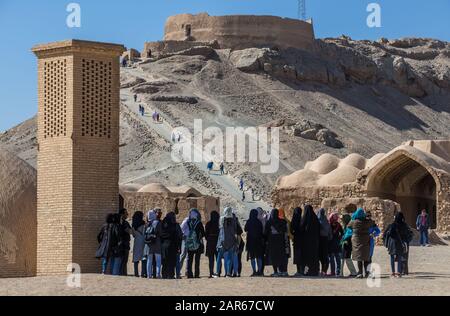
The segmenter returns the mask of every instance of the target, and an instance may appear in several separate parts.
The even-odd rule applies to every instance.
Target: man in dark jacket
[[[416,222],[416,227],[420,234],[420,242],[421,246],[429,246],[428,229],[429,231],[430,226],[429,215],[428,215],[426,210],[424,208],[418,216]]]

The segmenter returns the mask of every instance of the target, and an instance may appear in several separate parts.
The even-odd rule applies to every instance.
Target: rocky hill
[[[160,131],[137,114],[137,107],[126,101],[124,95],[138,93],[140,101],[150,111],[157,109],[170,127],[184,126],[192,128],[194,118],[203,118],[203,127],[216,126],[222,129],[226,126],[281,126],[281,163],[279,171],[273,174],[261,174],[258,164],[225,164],[228,172],[237,185],[238,178],[243,177],[263,199],[268,200],[272,186],[278,177],[303,167],[305,163],[327,152],[342,157],[354,152],[369,158],[376,153],[385,152],[409,139],[450,138],[450,43],[431,39],[411,38],[396,40],[356,41],[344,36],[340,38],[316,40],[313,51],[304,51],[295,49],[279,50],[275,48],[254,48],[236,51],[220,50],[201,46],[137,63],[132,68],[122,68],[121,151],[121,183],[156,181],[168,184],[191,184],[205,193],[224,194],[226,202],[243,207],[235,197],[227,195],[227,189],[219,185],[204,170],[191,163],[173,163],[170,157],[170,142],[163,138]],[[0,135],[0,143],[34,166],[36,158],[36,126],[34,117]]]

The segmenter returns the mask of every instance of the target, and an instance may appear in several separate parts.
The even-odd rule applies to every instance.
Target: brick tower
[[[69,263],[80,264],[82,274],[100,272],[100,262],[94,258],[97,245],[96,236],[105,218],[106,214],[117,211],[119,200],[118,184],[119,178],[119,125],[120,81],[119,57],[126,49],[121,45],[74,40],[65,41],[34,46],[32,50],[38,58],[38,144],[37,219],[38,223],[37,246],[37,275],[44,275],[65,273]]]

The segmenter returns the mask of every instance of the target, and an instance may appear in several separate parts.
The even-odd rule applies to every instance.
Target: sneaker
[[[220,275],[216,274],[213,274],[212,277],[215,278],[220,278]]]
[[[269,276],[273,277],[277,277],[281,276],[277,273],[274,273]]]
[[[294,274],[294,277],[298,278],[302,277],[302,274],[298,272]]]
[[[390,276],[391,280],[393,278],[396,278],[396,274],[394,273],[393,272]]]
[[[363,275],[361,274],[357,274],[355,278],[358,279],[363,279]]]

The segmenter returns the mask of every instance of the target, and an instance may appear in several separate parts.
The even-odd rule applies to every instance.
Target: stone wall
[[[201,213],[203,221],[208,220],[210,212],[214,211],[220,211],[220,202],[219,198],[209,196],[195,197],[186,197],[174,195],[167,193],[154,193],[132,192],[122,192],[121,194],[124,199],[124,207],[129,210],[130,216],[137,211],[141,211],[145,214],[150,210],[156,208],[162,209],[164,217],[168,213],[176,210],[178,221],[181,222],[188,214],[190,209],[197,208]]]
[[[294,19],[283,18],[272,16],[235,15],[225,16],[210,16],[206,13],[202,13],[197,15],[187,14],[182,14],[169,17],[166,22],[164,40],[169,41],[169,40],[182,41],[187,40],[207,42],[217,40],[221,48],[240,49],[255,47],[272,47],[285,48],[292,47],[302,49],[312,49],[314,38],[314,32],[312,23]]]
[[[148,42],[144,43],[144,49],[141,54],[141,58],[158,58],[165,55],[174,53],[195,47],[203,46],[210,47],[216,49],[220,48],[217,41],[202,42],[196,41],[185,41],[170,40],[166,41]]]
[[[437,193],[437,232],[441,233],[450,234],[450,175],[446,173],[438,173],[438,177],[440,182],[440,188]]]

